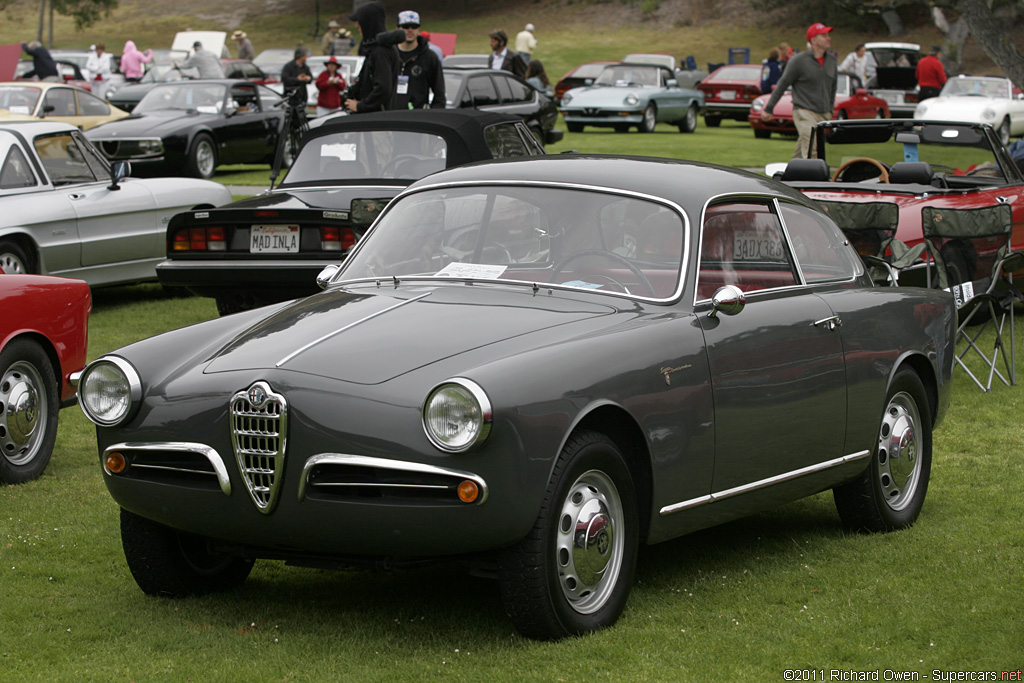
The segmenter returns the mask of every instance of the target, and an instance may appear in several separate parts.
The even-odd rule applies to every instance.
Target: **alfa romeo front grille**
[[[232,441],[237,463],[250,496],[259,510],[266,514],[272,512],[277,500],[284,468],[284,459],[286,450],[287,404],[283,396],[276,394],[266,382],[259,381],[232,397],[230,406]]]

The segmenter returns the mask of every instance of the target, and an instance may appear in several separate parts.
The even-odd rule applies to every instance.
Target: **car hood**
[[[195,111],[165,110],[143,115],[133,114],[126,118],[96,127],[86,136],[92,139],[103,139],[112,137],[121,138],[129,138],[143,135],[162,136],[186,129],[204,120],[216,120],[220,115],[208,114],[202,114]]]
[[[926,100],[918,106],[925,109],[925,116],[932,119],[961,120],[978,122],[982,121],[981,112],[986,108],[991,107],[997,110],[1003,109],[1006,104],[992,98],[982,97],[943,96]],[[1000,122],[996,121],[996,125]]]
[[[537,295],[529,286],[408,282],[396,286],[390,281],[378,287],[371,284],[332,289],[282,307],[248,328],[218,351],[204,369],[204,373],[277,368],[361,384],[377,384],[440,360],[512,338],[613,313],[614,307],[553,294]],[[519,343],[519,351],[540,341]]]
[[[653,86],[632,85],[628,86],[588,86],[570,90],[567,94],[571,95],[569,106],[587,106],[594,104],[614,102],[621,103],[625,97],[631,94],[641,97],[645,96],[655,89]]]

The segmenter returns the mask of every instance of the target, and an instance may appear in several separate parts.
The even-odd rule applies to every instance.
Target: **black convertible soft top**
[[[448,166],[450,167],[494,157],[485,141],[484,130],[492,125],[514,123],[522,121],[521,117],[468,108],[463,109],[426,109],[389,111],[333,117],[308,133],[308,139],[342,132],[376,130],[399,130],[430,133],[443,138],[447,144]]]

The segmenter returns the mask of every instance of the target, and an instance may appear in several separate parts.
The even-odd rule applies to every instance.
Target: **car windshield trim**
[[[453,282],[461,284],[489,283],[502,285],[511,284],[528,287],[534,290],[588,292],[660,304],[674,303],[682,296],[687,280],[687,258],[680,258],[675,286],[668,296],[647,296],[631,292],[619,292],[596,288],[592,285],[543,282],[520,278],[501,278],[488,274],[487,264],[470,264],[477,267],[475,273],[467,275],[456,274],[434,275],[399,275],[387,274],[346,278],[345,274],[349,267],[358,263],[359,254],[375,241],[371,237],[400,202],[418,194],[444,190],[477,189],[484,191],[489,188],[512,189],[532,188],[579,192],[594,192],[604,195],[636,200],[658,205],[676,214],[682,224],[681,255],[689,254],[692,226],[689,215],[681,205],[668,199],[651,194],[607,186],[555,181],[503,180],[472,181],[467,180],[425,185],[403,192],[390,202],[364,238],[347,257],[343,265],[330,281],[330,285],[345,285],[357,283],[393,283],[396,287],[404,281]]]

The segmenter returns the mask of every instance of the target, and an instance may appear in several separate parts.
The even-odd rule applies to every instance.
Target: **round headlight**
[[[751,109],[755,112],[760,112],[764,107],[765,102],[762,100],[755,100],[752,104]]]
[[[626,105],[633,106],[639,104],[639,99],[636,95],[631,93],[625,97],[624,101]]]
[[[423,425],[428,438],[437,448],[449,452],[462,452],[486,439],[490,429],[492,414],[490,403],[484,391],[474,382],[461,378],[456,378],[438,386],[428,395],[423,408]]]
[[[573,98],[571,94],[567,92],[563,94],[561,101],[562,106],[569,104],[572,100]]]
[[[988,120],[995,119],[996,113],[994,109],[990,107],[983,109],[982,116],[983,118]]]
[[[924,104],[919,104],[916,108],[914,114],[915,118],[921,118],[927,113],[928,109],[928,105]]]
[[[96,360],[83,371],[78,390],[79,401],[84,413],[91,421],[100,426],[114,426],[124,421],[131,414],[141,398],[142,386],[137,372],[128,362],[121,358],[109,356]]]

